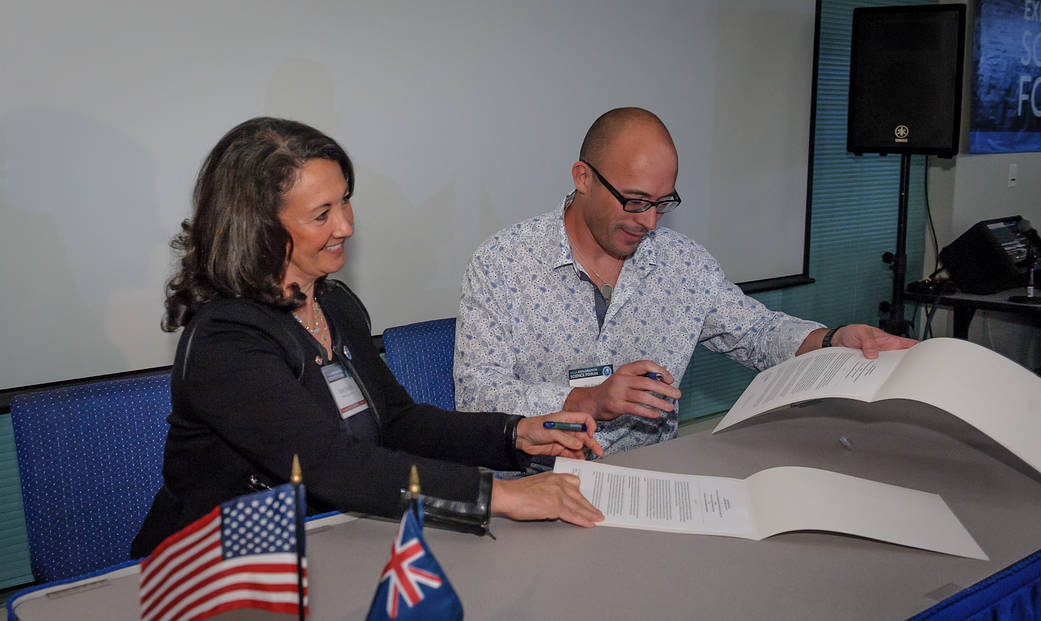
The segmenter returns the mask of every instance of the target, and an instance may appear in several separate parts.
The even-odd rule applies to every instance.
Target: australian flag
[[[379,584],[367,617],[368,621],[419,619],[445,619],[458,620],[463,618],[462,605],[454,590],[423,538],[423,513],[421,503],[413,502],[414,507],[404,512],[391,548],[391,556],[381,575]]]

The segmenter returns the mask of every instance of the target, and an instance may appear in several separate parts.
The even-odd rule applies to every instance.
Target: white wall
[[[930,196],[938,226],[937,235],[941,249],[981,220],[1013,215],[1021,215],[1032,222],[1035,228],[1041,227],[1041,153],[979,154],[960,153],[957,157],[947,161],[936,159],[930,161]],[[1013,164],[1019,169],[1016,187],[1008,187],[1009,166]]]
[[[814,14],[814,0],[440,0],[432,2],[361,0],[352,2],[243,0],[151,2],[43,0],[5,4],[0,23],[0,266],[4,293],[0,298],[0,388],[170,364],[175,337],[161,333],[162,288],[172,269],[168,241],[187,214],[192,180],[205,154],[223,133],[242,120],[265,113],[308,121],[342,142],[357,163],[356,236],[348,243],[348,266],[337,275],[357,290],[370,308],[375,328],[455,314],[462,271],[477,243],[499,228],[555,207],[570,187],[569,171],[585,131],[598,114],[616,106],[650,107],[670,126],[679,149],[681,208],[664,221],[704,242],[736,281],[801,272]]]

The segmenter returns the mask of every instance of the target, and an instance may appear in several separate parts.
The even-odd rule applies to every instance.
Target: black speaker
[[[929,154],[950,157],[958,152],[966,15],[963,3],[919,6],[896,6],[854,9],[851,48],[847,150],[856,153],[896,153]]]
[[[1016,216],[980,221],[939,252],[940,261],[957,287],[964,292],[986,294],[1025,285],[1028,279],[1029,270],[1033,270],[1036,257],[1041,256],[1041,238],[1021,216]]]

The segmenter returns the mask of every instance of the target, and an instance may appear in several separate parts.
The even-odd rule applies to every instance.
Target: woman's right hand
[[[560,519],[584,527],[591,527],[604,518],[603,514],[579,492],[579,478],[575,475],[547,472],[514,480],[494,479],[491,498],[491,512],[518,520]]]

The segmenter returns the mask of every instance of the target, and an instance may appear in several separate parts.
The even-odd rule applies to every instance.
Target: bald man
[[[682,203],[676,187],[678,157],[670,133],[657,116],[640,108],[620,108],[605,113],[590,127],[571,171],[575,188],[556,209],[503,230],[486,240],[475,252],[463,278],[457,329],[454,367],[457,408],[472,411],[507,411],[530,416],[563,409],[588,412],[599,421],[596,438],[608,454],[676,437],[680,392],[676,387],[698,342],[758,371],[810,350],[836,345],[861,348],[870,359],[881,349],[905,348],[915,343],[863,324],[831,328],[770,310],[727,281],[718,263],[703,247],[680,233],[658,225],[663,215]]]

